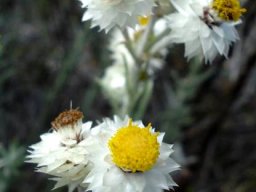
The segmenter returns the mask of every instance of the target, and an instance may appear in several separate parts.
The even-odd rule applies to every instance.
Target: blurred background
[[[48,176],[34,172],[34,165],[24,163],[27,147],[40,140],[39,135],[50,130],[50,122],[62,111],[69,108],[71,99],[74,107],[78,107],[84,112],[85,120],[94,120],[113,115],[110,105],[104,97],[95,80],[104,74],[104,69],[111,64],[107,47],[108,43],[108,36],[99,32],[97,28],[90,29],[90,22],[82,23],[81,18],[83,13],[79,1],[57,0],[53,1],[39,0],[0,0],[0,192],[28,192],[32,191],[43,192],[51,191],[54,182],[48,180]],[[238,28],[241,40],[232,47],[229,60],[219,57],[210,65],[195,62],[187,63],[183,56],[184,46],[176,46],[172,48],[166,59],[166,65],[154,75],[155,85],[152,98],[143,119],[144,123],[151,122],[153,126],[166,133],[166,142],[175,143],[177,147],[175,157],[182,166],[182,170],[174,174],[174,179],[181,186],[175,191],[193,192],[210,191],[231,192],[254,192],[256,188],[256,53],[256,1],[249,0],[241,2],[248,10],[243,19],[243,23]],[[65,187],[54,191],[59,192],[68,191]]]

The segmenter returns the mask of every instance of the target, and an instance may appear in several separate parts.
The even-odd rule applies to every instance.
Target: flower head
[[[70,110],[62,112],[52,123],[53,130],[51,132],[41,135],[41,140],[40,142],[30,146],[31,150],[29,150],[30,154],[27,157],[27,162],[33,163],[37,163],[37,171],[45,173],[56,177],[52,179],[57,181],[55,188],[57,188],[65,185],[69,185],[69,191],[71,191],[81,184],[83,180],[89,171],[89,163],[87,157],[88,153],[86,149],[86,138],[90,136],[91,122],[82,123],[83,113],[75,109],[70,109]]]
[[[165,144],[162,141],[164,134],[162,133],[155,132],[151,125],[144,126],[141,121],[134,122],[127,117],[123,120],[118,117],[114,117],[114,120],[108,119],[104,119],[104,121],[93,129],[95,134],[97,135],[97,139],[91,142],[90,153],[91,154],[90,159],[94,164],[93,168],[84,181],[86,183],[88,183],[88,190],[97,191],[104,191],[108,192],[112,191],[127,192],[133,191],[140,192],[153,192],[165,190],[177,185],[170,176],[169,173],[178,169],[179,165],[174,162],[169,156],[173,152],[172,145]]]
[[[219,17],[221,19],[225,21],[238,21],[240,18],[242,14],[246,12],[246,10],[245,8],[241,8],[240,3],[238,0],[213,0],[212,5],[212,9],[215,10],[215,11]]]
[[[240,17],[246,10],[240,7],[240,4],[238,0],[170,0],[178,12],[176,13],[170,14],[167,18],[169,22],[169,26],[172,30],[171,35],[171,40],[175,43],[185,43],[185,56],[189,59],[195,56],[200,56],[204,55],[206,64],[208,62],[212,62],[218,53],[225,56],[227,58],[231,44],[239,39],[237,32],[234,26],[240,23]]]
[[[92,27],[99,26],[100,30],[104,30],[107,32],[112,28],[117,26],[122,28],[126,27],[130,27],[134,28],[138,21],[138,16],[144,16],[151,15],[154,4],[154,0],[128,0],[130,1],[122,0],[80,0],[82,3],[82,7],[87,8],[82,19],[84,21],[92,19]]]
[[[157,159],[159,155],[159,144],[157,140],[157,133],[151,133],[150,129],[151,129],[150,123],[146,128],[141,128],[137,125],[132,123],[131,119],[127,126],[120,128],[116,133],[109,141],[109,147],[111,152],[112,160],[118,167],[125,171],[130,171],[134,173],[137,172],[143,172],[149,170],[155,164]]]

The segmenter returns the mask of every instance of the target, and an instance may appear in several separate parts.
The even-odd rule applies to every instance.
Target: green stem
[[[132,45],[132,41],[129,36],[127,29],[122,30],[119,28],[123,35],[125,39],[125,45],[128,51],[129,51],[135,62],[139,60],[139,59],[136,54]]]
[[[152,95],[153,85],[153,81],[149,79],[148,79],[146,83],[145,81],[144,91],[142,93],[138,107],[136,110],[135,115],[134,114],[135,119],[141,119],[144,115],[149,102]]]
[[[158,43],[165,37],[169,34],[171,30],[170,29],[166,29],[166,30],[159,34],[154,40],[149,43],[146,49],[148,51],[152,54],[154,54],[162,47],[160,47],[153,49],[156,44]]]
[[[144,32],[142,36],[139,40],[139,41],[137,45],[136,51],[136,55],[139,57],[141,57],[145,50],[146,45],[147,45],[150,34],[152,33],[156,18],[153,15],[152,18],[150,21],[150,22]]]

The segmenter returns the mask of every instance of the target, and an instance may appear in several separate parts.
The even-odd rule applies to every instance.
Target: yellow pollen
[[[246,12],[246,10],[245,8],[241,8],[240,3],[238,0],[213,0],[212,7],[215,11],[217,11],[218,16],[225,21],[238,21],[242,14]]]
[[[136,173],[134,172],[143,172],[148,170],[152,168],[156,162],[158,158],[159,154],[159,148],[160,146],[157,140],[158,132],[152,134],[151,127],[151,123],[146,127],[142,128],[132,123],[132,120],[130,120],[127,126],[119,129],[113,137],[109,139],[108,145],[111,152],[112,160],[117,166],[125,171]]]
[[[145,26],[148,25],[150,18],[149,16],[139,16],[138,19],[138,21],[141,26]]]

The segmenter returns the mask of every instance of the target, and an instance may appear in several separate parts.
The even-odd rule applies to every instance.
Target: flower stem
[[[153,29],[154,24],[156,19],[153,15],[144,33],[143,32],[143,36],[140,39],[136,48],[136,55],[139,57],[143,55],[144,51],[150,35]]]

